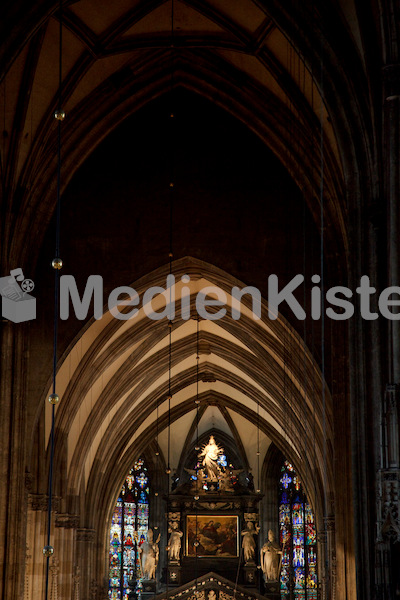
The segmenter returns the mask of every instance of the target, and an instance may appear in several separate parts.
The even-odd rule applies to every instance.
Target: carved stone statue
[[[218,477],[221,473],[221,470],[217,462],[219,455],[223,454],[223,448],[217,445],[215,441],[213,436],[210,436],[208,444],[206,444],[198,456],[199,458],[204,457],[202,463],[203,467],[205,467],[206,473],[210,481],[218,481]]]
[[[201,468],[195,469],[191,469],[185,468],[185,470],[191,477],[191,491],[197,495],[203,494],[205,490],[212,492],[218,491],[223,492],[235,492],[235,487],[238,483],[238,477],[243,471],[243,469],[233,469],[231,465],[228,467],[226,461],[218,463],[219,457],[224,454],[224,449],[216,443],[214,437],[210,436],[208,444],[205,444],[198,456],[199,461],[201,461]]]
[[[181,539],[184,533],[178,529],[178,523],[175,521],[171,523],[171,527],[167,530],[170,534],[169,540],[168,544],[169,548],[168,554],[169,560],[174,560],[179,561],[180,555],[181,543]]]
[[[242,538],[242,545],[244,556],[245,562],[254,561],[256,544],[254,536],[258,534],[260,529],[257,524],[255,528],[251,521],[248,521],[247,524],[246,529],[241,532]]]
[[[155,542],[153,542],[153,532],[150,528],[147,533],[147,538],[145,542],[139,547],[139,553],[142,573],[143,579],[155,579],[155,574],[159,556],[159,549],[158,544],[160,540],[161,534],[160,534]]]
[[[279,575],[282,551],[279,545],[275,540],[274,534],[272,530],[268,530],[268,540],[262,547],[260,551],[260,556],[261,568],[264,574],[264,581],[276,581],[279,579]]]

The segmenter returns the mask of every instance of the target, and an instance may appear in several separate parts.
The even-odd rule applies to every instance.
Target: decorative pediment
[[[263,596],[252,590],[236,585],[231,581],[213,572],[210,572],[179,587],[160,594],[155,596],[155,600],[161,600],[168,597],[168,600],[266,600],[267,596]]]

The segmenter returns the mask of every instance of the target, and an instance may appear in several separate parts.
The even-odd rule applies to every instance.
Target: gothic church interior
[[[398,0],[65,0],[6,1],[0,6],[1,230],[1,278],[18,268],[35,284],[36,318],[17,323],[4,315],[1,322],[0,529],[1,597],[5,600],[131,600],[135,598],[185,600],[394,600],[400,593],[400,484],[398,394],[400,375],[399,325],[394,318],[364,319],[357,307],[351,319],[337,320],[313,313],[312,299],[338,285],[355,291],[364,274],[378,292],[399,284],[400,10]],[[73,276],[81,299],[90,276],[101,277],[101,318],[96,318],[96,299],[81,316],[57,314],[60,277]],[[307,317],[298,319],[288,303],[282,302],[277,318],[270,318],[268,276],[275,274],[281,289],[300,273],[305,281],[293,294]],[[146,289],[165,285],[172,273],[176,314],[155,320],[147,316]],[[141,301],[134,319],[116,319],[107,299],[121,285],[135,289]],[[222,290],[227,314],[218,319],[200,317],[196,298],[207,286]],[[163,312],[169,294],[158,294],[151,303],[152,310]],[[235,293],[248,287],[259,291],[259,299]],[[63,259],[60,271],[51,266],[55,257]],[[47,401],[56,391],[58,404]]]

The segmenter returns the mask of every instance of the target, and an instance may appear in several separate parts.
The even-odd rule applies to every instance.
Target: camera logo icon
[[[36,317],[36,299],[28,293],[33,291],[35,286],[33,280],[24,277],[21,267],[11,271],[9,276],[0,278],[0,293],[2,301],[2,317],[15,323],[19,323],[35,319]]]

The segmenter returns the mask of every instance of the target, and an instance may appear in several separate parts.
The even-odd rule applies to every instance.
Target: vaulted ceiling
[[[201,95],[226,110],[252,130],[284,165],[303,195],[317,226],[321,225],[321,179],[323,171],[324,214],[327,254],[345,272],[349,240],[346,222],[348,207],[344,191],[350,168],[369,160],[368,150],[357,148],[358,139],[373,138],[373,123],[368,121],[369,85],[368,76],[369,54],[364,50],[368,27],[362,30],[354,2],[325,3],[321,6],[295,2],[288,8],[275,1],[247,0],[242,2],[227,0],[119,0],[111,3],[104,0],[81,0],[59,4],[52,2],[36,2],[22,11],[19,2],[8,4],[2,26],[7,32],[0,50],[3,137],[1,145],[2,191],[8,201],[2,222],[3,243],[2,250],[5,262],[30,266],[33,272],[54,211],[57,179],[57,122],[53,116],[59,102],[59,71],[60,21],[62,25],[61,104],[67,115],[61,126],[61,193],[65,190],[79,168],[105,138],[130,116],[150,101],[179,87]],[[118,403],[132,389],[113,396]],[[358,127],[363,136],[349,134]],[[86,477],[91,469],[87,462]],[[193,384],[193,373],[187,387]],[[353,84],[359,92],[354,96]]]
[[[8,202],[4,204],[2,224],[2,251],[5,263],[30,265],[33,271],[55,207],[57,172],[57,122],[53,117],[59,101],[59,26],[62,21],[62,107],[67,115],[61,126],[62,157],[61,188],[63,192],[79,168],[105,138],[131,115],[152,99],[181,87],[204,96],[247,125],[268,147],[284,165],[302,192],[317,225],[321,226],[321,171],[324,175],[324,211],[327,255],[345,267],[349,241],[347,227],[348,198],[344,194],[345,185],[352,176],[349,172],[373,161],[374,157],[368,154],[368,142],[360,149],[358,141],[372,139],[374,135],[370,93],[371,48],[375,47],[377,34],[371,37],[371,15],[366,13],[361,21],[356,1],[327,2],[320,6],[312,2],[294,2],[284,7],[277,1],[184,0],[82,0],[58,3],[49,0],[36,2],[27,7],[18,2],[6,3],[1,28],[5,42],[0,47],[2,119],[1,164],[2,192]]]
[[[108,133],[145,103],[174,86],[182,86],[208,97],[244,122],[259,135],[285,165],[306,196],[317,222],[321,216],[317,201],[323,137],[324,184],[327,233],[334,253],[347,248],[346,213],[343,183],[346,176],[343,153],[356,151],[348,147],[342,118],[351,121],[354,99],[344,87],[352,80],[365,88],[365,97],[357,97],[360,108],[368,102],[367,63],[354,3],[343,1],[336,8],[327,4],[323,10],[311,5],[293,5],[291,13],[282,9],[274,2],[214,0],[209,2],[170,0],[120,0],[114,3],[82,0],[63,3],[62,78],[62,104],[67,116],[62,126],[62,188],[66,186],[78,167]],[[2,72],[3,127],[2,160],[3,191],[8,197],[15,196],[18,207],[32,215],[29,227],[20,219],[10,216],[15,226],[5,234],[12,253],[27,253],[18,241],[40,239],[53,211],[55,194],[57,126],[53,115],[58,103],[59,26],[60,15],[57,3],[38,2],[20,14],[17,3],[6,13],[3,24],[8,29],[7,42],[1,48],[0,65],[8,69]],[[314,49],[294,50],[296,28],[301,20],[309,35],[315,37]],[[318,39],[324,21],[330,18],[336,47],[327,34],[322,58]],[[365,135],[372,135],[371,123],[363,123]],[[325,60],[326,81],[321,81],[321,63]],[[338,107],[335,95],[339,93],[342,106]],[[345,59],[346,65],[334,64]],[[325,99],[321,100],[322,87]]]
[[[134,318],[126,321],[116,320],[108,310],[101,320],[93,322],[78,338],[62,361],[57,376],[57,388],[62,400],[56,409],[56,470],[63,473],[66,497],[73,499],[79,494],[87,501],[87,520],[107,517],[115,501],[115,496],[134,459],[144,452],[154,454],[159,451],[162,464],[178,471],[196,437],[212,431],[221,432],[230,438],[245,466],[253,470],[255,486],[261,486],[261,470],[271,442],[296,465],[314,504],[319,511],[322,481],[329,489],[332,485],[332,403],[329,392],[325,389],[325,407],[320,403],[324,383],[319,369],[301,339],[283,319],[268,321],[263,310],[263,318],[256,322],[251,316],[251,302],[245,298],[241,303],[241,318],[234,322],[229,315],[217,321],[175,318],[171,338],[171,372],[169,381],[169,328],[166,320],[150,320],[142,306]],[[174,273],[179,277],[188,271],[194,273],[189,286],[192,306],[199,291],[209,285],[220,285],[228,295],[228,306],[233,305],[229,290],[239,282],[215,267],[197,260],[185,258],[173,264]],[[149,285],[161,285],[167,273],[164,267],[135,283],[135,288],[140,296]],[[45,443],[49,442],[51,422],[51,406],[46,402]],[[165,308],[166,294],[154,298],[152,311]],[[178,305],[183,292],[183,284],[178,280],[173,293]],[[93,497],[101,508],[93,510]],[[168,400],[169,385],[173,396]]]
[[[252,139],[238,130],[237,146],[228,139],[242,165],[248,141],[260,162],[247,152],[267,182],[257,180],[252,204],[242,179],[232,177],[233,185],[190,195],[199,181],[183,182],[180,199],[181,219],[175,219],[177,257],[173,271],[192,273],[191,303],[201,282],[221,286],[228,294],[233,285],[260,285],[266,280],[266,264],[282,247],[288,251],[278,264],[283,274],[306,263],[308,270],[325,265],[344,286],[361,264],[371,209],[383,199],[382,67],[398,62],[399,6],[396,0],[5,0],[0,8],[0,214],[1,266],[6,271],[21,265],[37,281],[38,319],[12,332],[5,325],[16,367],[11,359],[4,363],[21,375],[10,388],[24,411],[31,450],[21,449],[21,466],[33,478],[33,492],[46,494],[51,408],[46,398],[52,377],[52,288],[49,249],[57,197],[60,22],[62,25],[61,105],[67,116],[60,126],[63,248],[75,275],[84,279],[87,270],[104,266],[108,286],[132,283],[141,294],[151,284],[164,284],[167,270],[165,196],[159,191],[166,157],[158,155],[152,166],[156,176],[147,189],[144,181],[151,178],[146,170],[142,179],[123,166],[128,176],[120,183],[125,206],[129,205],[122,218],[108,186],[102,196],[81,183],[95,178],[105,156],[118,156],[108,173],[116,189],[120,173],[114,166],[120,155],[112,150],[114,139],[122,140],[121,147],[136,142],[138,120],[169,111],[171,99],[187,102],[185,118],[193,107],[205,107],[212,128],[223,111],[230,114],[224,125],[235,136],[235,125],[249,129]],[[55,493],[62,498],[64,512],[79,516],[84,527],[95,528],[105,543],[108,518],[125,475],[136,457],[145,450],[153,457],[158,448],[163,462],[170,453],[171,467],[177,467],[192,444],[199,415],[199,435],[214,430],[234,440],[247,466],[258,471],[255,438],[259,435],[262,462],[273,447],[295,463],[319,519],[332,513],[336,519],[338,587],[347,579],[343,553],[352,553],[350,439],[350,410],[365,390],[355,386],[351,393],[347,371],[358,366],[356,354],[365,348],[354,335],[354,347],[347,347],[347,332],[336,324],[329,331],[309,322],[293,328],[283,317],[273,322],[248,318],[249,303],[242,302],[245,315],[240,321],[199,322],[199,361],[197,362],[197,320],[175,319],[171,338],[171,404],[169,412],[169,331],[166,323],[150,321],[141,313],[135,322],[118,322],[106,311],[102,321],[59,323],[57,390],[62,400],[56,408]],[[194,129],[186,118],[189,142],[181,150],[189,159],[197,142]],[[204,197],[210,207],[218,206],[219,215],[201,214]],[[315,259],[299,258],[299,240]],[[119,257],[119,236],[124,235],[125,252]],[[139,248],[125,259],[134,238]],[[282,189],[270,184],[274,170]],[[241,184],[236,198],[231,190],[237,180]],[[299,221],[289,226],[285,211]],[[364,427],[364,413],[355,427]],[[84,228],[76,225],[84,214]]]

